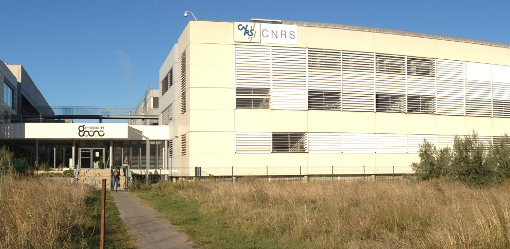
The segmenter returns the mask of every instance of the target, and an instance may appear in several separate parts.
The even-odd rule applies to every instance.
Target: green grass
[[[136,248],[134,238],[133,240],[127,232],[127,227],[120,218],[120,214],[115,204],[113,197],[108,190],[106,193],[106,213],[105,236],[105,248],[114,248],[118,249],[125,248]],[[94,191],[94,196],[87,201],[88,210],[95,222],[93,226],[89,227],[86,232],[87,242],[87,248],[99,248],[100,246],[101,206],[101,190]]]
[[[163,195],[159,195],[150,190],[146,191],[136,191],[135,193],[144,200],[158,212],[161,217],[167,219],[174,225],[178,227],[179,231],[187,234],[193,243],[201,248],[285,248],[281,245],[279,245],[275,235],[265,234],[264,237],[251,235],[244,231],[232,229],[228,224],[228,217],[219,213],[212,215],[208,215],[199,211],[199,203],[190,199],[181,197],[177,194]]]

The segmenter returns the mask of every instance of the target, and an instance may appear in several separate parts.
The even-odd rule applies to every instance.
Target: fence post
[[[301,181],[302,175],[302,166],[300,166],[299,169],[299,178]]]
[[[365,166],[363,166],[363,175],[366,175],[365,170]]]
[[[334,179],[334,166],[332,166],[332,172],[331,176],[332,178],[332,182]]]
[[[393,166],[393,174],[392,172],[394,178],[395,174],[395,166]]]
[[[101,221],[100,240],[100,249],[103,249],[104,247],[105,233],[105,220],[106,216],[105,212],[106,194],[106,179],[102,179],[102,188],[101,207],[102,210],[101,215]]]
[[[232,177],[232,182],[234,182],[234,166],[232,166],[232,171],[231,169]]]
[[[269,179],[268,170],[268,166],[266,166],[266,178]]]

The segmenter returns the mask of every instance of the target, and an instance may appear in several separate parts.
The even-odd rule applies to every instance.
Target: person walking
[[[116,167],[113,172],[114,188],[114,189],[116,193],[120,184],[120,173],[117,167]]]

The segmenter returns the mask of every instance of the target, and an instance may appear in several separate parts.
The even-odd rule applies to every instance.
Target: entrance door
[[[80,161],[80,167],[83,168],[103,169],[105,164],[105,158],[104,154],[105,150],[104,148],[81,148],[79,149]]]

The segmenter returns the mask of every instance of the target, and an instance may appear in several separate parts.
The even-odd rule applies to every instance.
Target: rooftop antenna
[[[188,11],[186,10],[184,14],[184,17],[187,17],[187,14],[190,13],[191,13],[191,14],[195,20],[196,22],[197,20],[194,14],[192,13],[194,12]]]

